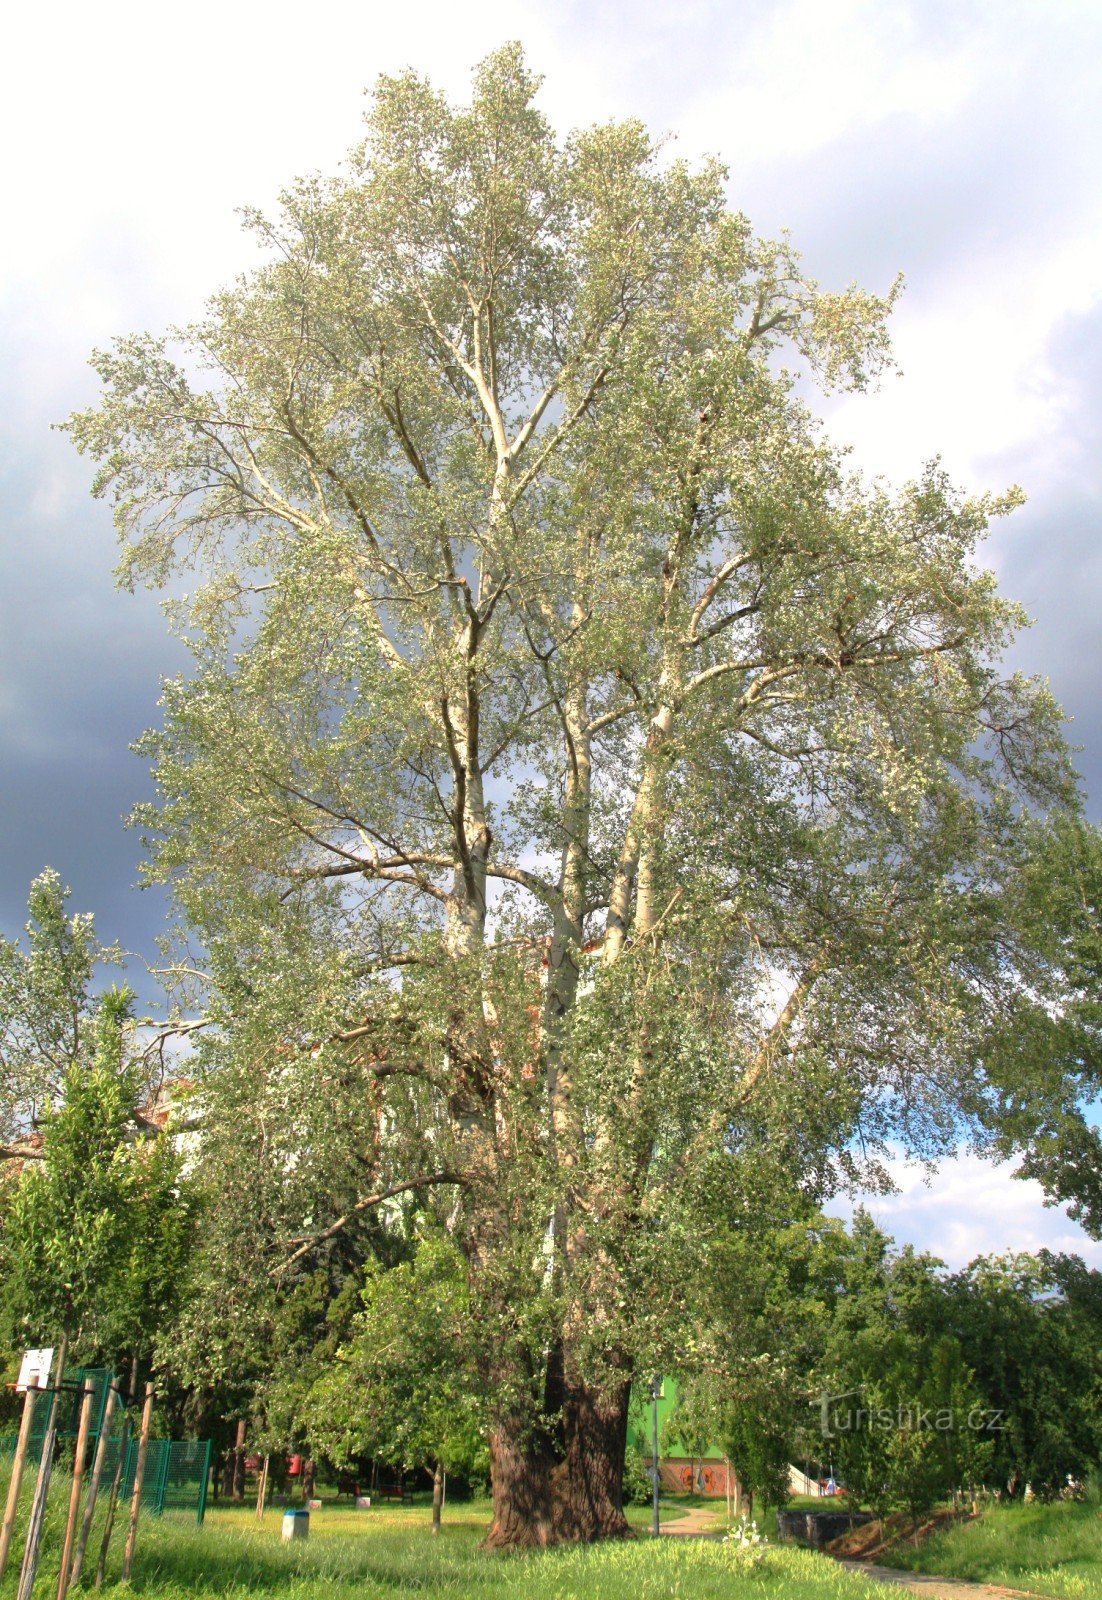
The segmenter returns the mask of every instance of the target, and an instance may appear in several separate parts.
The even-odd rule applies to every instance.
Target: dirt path
[[[860,1574],[875,1581],[901,1586],[930,1600],[987,1600],[1016,1600],[1019,1596],[1030,1600],[1043,1600],[1032,1592],[996,1585],[912,1572],[846,1558],[836,1558],[841,1566],[855,1574]]]
[[[660,1525],[660,1530],[663,1535],[691,1536],[714,1535],[724,1531],[717,1524],[717,1511],[707,1507],[691,1507],[679,1518]]]

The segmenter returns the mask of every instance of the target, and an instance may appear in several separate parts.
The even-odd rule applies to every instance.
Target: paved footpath
[[[928,1600],[982,1600],[1016,1600],[1018,1596],[1029,1600],[1041,1600],[1033,1592],[996,1585],[912,1572],[851,1559],[837,1558],[840,1565],[849,1571],[883,1583],[901,1586]]]

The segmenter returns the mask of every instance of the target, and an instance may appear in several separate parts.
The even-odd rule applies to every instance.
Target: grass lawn
[[[177,1514],[142,1521],[131,1588],[113,1582],[121,1555],[120,1535],[102,1594],[119,1599],[133,1593],[179,1600],[186,1596],[300,1600],[534,1600],[816,1600],[899,1600],[879,1585],[843,1572],[827,1558],[792,1548],[768,1549],[756,1567],[721,1542],[671,1538],[655,1541],[644,1535],[628,1543],[517,1554],[489,1554],[478,1546],[490,1519],[487,1505],[449,1505],[442,1535],[434,1541],[423,1506],[374,1508],[366,1512],[328,1506],[312,1516],[309,1540],[285,1546],[280,1541],[281,1510],[271,1510],[259,1526],[249,1508],[212,1510],[203,1529]],[[50,1539],[41,1566],[35,1594],[51,1595],[56,1579],[56,1541]],[[0,1584],[1,1596],[14,1595],[18,1566]]]
[[[977,1520],[955,1524],[924,1539],[917,1548],[903,1542],[878,1560],[893,1566],[928,1573],[996,1583],[1071,1600],[1102,1600],[1102,1511],[1096,1503],[1054,1503],[993,1507]]]

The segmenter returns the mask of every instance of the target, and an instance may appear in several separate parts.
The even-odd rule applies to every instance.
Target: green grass
[[[1054,1503],[992,1507],[978,1520],[955,1524],[921,1542],[918,1548],[901,1544],[881,1560],[894,1566],[927,1573],[995,1583],[1067,1600],[1102,1600],[1102,1513],[1095,1503]]]
[[[176,1515],[143,1520],[130,1590],[115,1582],[122,1545],[119,1537],[103,1595],[115,1600],[134,1593],[169,1600],[436,1600],[712,1600],[899,1600],[874,1582],[846,1574],[825,1558],[793,1548],[767,1550],[759,1566],[748,1567],[736,1551],[716,1541],[640,1538],[626,1543],[518,1554],[487,1553],[479,1547],[488,1523],[488,1507],[451,1505],[440,1538],[433,1539],[424,1507],[373,1508],[363,1512],[329,1506],[313,1516],[309,1540],[285,1546],[280,1541],[281,1510],[270,1511],[259,1526],[249,1508],[212,1510],[203,1529]],[[43,1559],[35,1594],[50,1595],[56,1580],[56,1542],[52,1539]],[[0,1587],[4,1600],[15,1592],[16,1574],[10,1570]]]

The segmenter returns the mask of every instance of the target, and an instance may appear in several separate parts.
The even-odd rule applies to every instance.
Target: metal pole
[[[18,1505],[20,1491],[37,1397],[42,1387],[28,1386],[25,1393],[23,1411],[16,1445],[0,1537],[0,1577],[6,1568]]]
[[[197,1510],[197,1524],[201,1526],[204,1520],[208,1489],[210,1477],[212,1443],[208,1439],[205,1443],[204,1461],[199,1488]]]
[[[80,1506],[88,1441],[94,1385],[93,1380],[86,1378],[83,1384],[69,1502],[55,1600],[65,1600],[69,1586],[70,1566]]]
[[[141,1420],[138,1452],[132,1494],[129,1527],[125,1548],[122,1575],[123,1582],[129,1582],[137,1534],[137,1529],[152,1413],[154,1390],[153,1383],[147,1381]]]
[[[658,1401],[661,1393],[661,1376],[656,1374],[653,1378],[651,1388],[652,1410],[652,1479],[653,1493],[652,1516],[652,1534],[657,1537],[660,1533],[659,1488]]]

